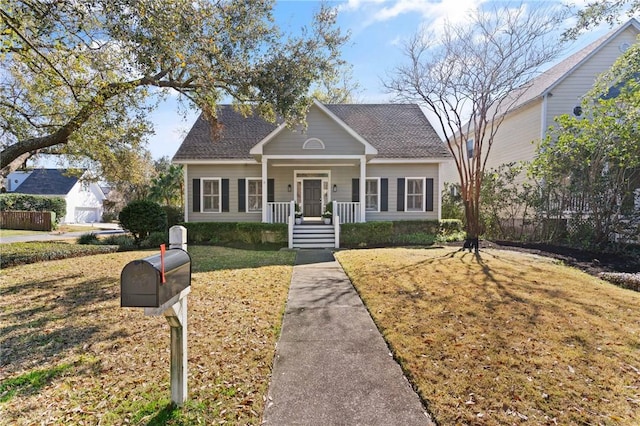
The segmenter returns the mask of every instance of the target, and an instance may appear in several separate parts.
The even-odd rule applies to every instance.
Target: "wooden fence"
[[[54,212],[12,211],[0,211],[0,228],[4,229],[25,230],[51,231],[53,228],[54,216]]]

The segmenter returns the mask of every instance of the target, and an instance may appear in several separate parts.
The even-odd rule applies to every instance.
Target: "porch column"
[[[188,176],[188,164],[184,164],[183,169],[183,183],[184,193],[181,195],[183,196],[184,220],[185,222],[189,222],[189,205],[193,210],[193,206],[191,205],[193,198],[188,198],[188,188],[189,190],[188,183],[189,183]]]
[[[360,160],[360,179],[359,192],[360,192],[359,196],[360,204],[360,222],[366,222],[365,213],[366,215],[366,204],[365,200],[366,192],[366,158],[364,155]]]
[[[261,175],[262,183],[262,223],[268,223],[268,213],[267,208],[268,196],[267,191],[268,193],[268,185],[267,166],[268,160],[263,155],[262,160],[262,171]]]

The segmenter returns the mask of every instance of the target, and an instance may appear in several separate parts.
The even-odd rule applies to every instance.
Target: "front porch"
[[[366,190],[367,157],[363,155],[335,155],[318,157],[309,154],[294,156],[281,155],[275,156],[263,155],[260,159],[260,172],[258,178],[248,178],[262,183],[261,187],[266,189],[266,194],[252,198],[256,201],[260,200],[261,221],[265,223],[287,223],[296,210],[307,221],[322,217],[328,206],[333,207],[334,216],[340,217],[340,223],[365,222],[367,209],[371,210],[370,203],[365,206]],[[376,192],[375,197],[380,197]]]
[[[296,223],[296,216],[299,216],[298,224],[323,224],[322,211],[326,210],[326,204],[319,215],[313,216],[305,216],[301,206],[299,215],[296,215],[296,202],[292,200],[287,202],[267,202],[266,217],[263,222],[268,223]],[[355,223],[364,222],[361,211],[361,207],[359,202],[346,202],[330,201],[332,214],[332,218],[331,223],[337,222],[342,223]]]
[[[320,216],[305,217],[300,209],[296,215],[296,202],[292,200],[288,202],[267,202],[266,223],[288,223],[288,248],[339,248],[340,225],[344,223],[355,223],[362,222],[360,202],[343,202],[333,201],[329,202],[332,213],[331,219]],[[323,211],[329,206],[325,205]]]

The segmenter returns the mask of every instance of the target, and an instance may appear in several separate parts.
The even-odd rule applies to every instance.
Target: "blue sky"
[[[338,24],[343,31],[350,31],[351,39],[343,50],[343,58],[353,66],[354,80],[358,81],[361,91],[357,96],[358,101],[366,103],[380,103],[392,101],[392,95],[385,92],[380,81],[394,66],[404,62],[400,47],[401,41],[411,36],[423,26],[437,32],[446,19],[451,22],[459,22],[465,19],[470,10],[489,4],[488,0],[346,0],[344,1],[330,1],[328,4],[339,7]],[[155,127],[155,134],[150,139],[149,148],[154,158],[165,156],[172,157],[199,113],[192,111],[185,120],[177,111],[175,99],[171,96],[167,101],[163,102],[154,114],[150,117]],[[320,2],[315,0],[277,0],[274,12],[276,21],[285,32],[294,33],[311,22],[313,14],[319,7]],[[579,49],[610,29],[606,26],[592,31],[567,47],[567,55]],[[551,4],[559,1],[536,0],[522,3]],[[573,0],[572,3],[578,5],[585,4],[585,0]]]

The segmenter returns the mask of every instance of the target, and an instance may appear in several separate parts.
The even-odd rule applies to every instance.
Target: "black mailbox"
[[[169,249],[165,253],[163,262],[160,254],[133,261],[127,264],[121,272],[121,307],[159,307],[191,285],[191,260],[189,254],[181,249]],[[163,265],[164,267],[164,284],[163,281]]]

